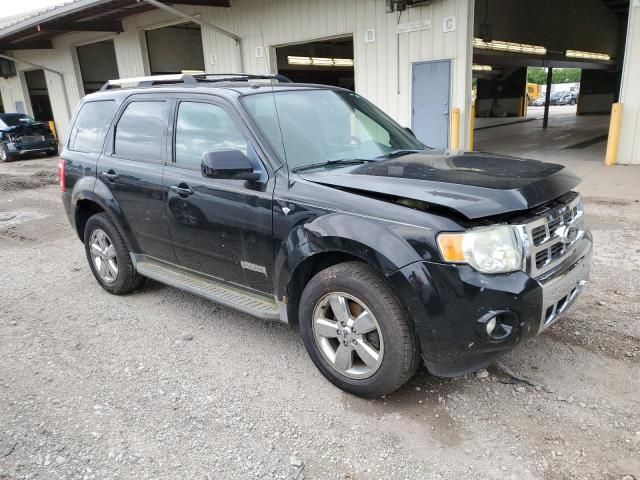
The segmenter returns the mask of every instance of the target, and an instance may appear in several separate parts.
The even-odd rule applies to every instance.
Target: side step
[[[138,273],[144,276],[176,288],[184,290],[196,295],[201,296],[215,302],[263,319],[272,320],[280,320],[277,303],[274,299],[242,290],[214,280],[191,271],[167,264],[142,255],[132,253],[131,258]]]

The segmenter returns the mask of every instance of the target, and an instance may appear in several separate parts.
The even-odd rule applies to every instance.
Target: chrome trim
[[[542,309],[539,329],[538,334],[554,323],[573,305],[588,283],[589,272],[591,268],[592,254],[590,249],[585,256],[583,256],[569,268],[561,274],[552,278],[545,282],[541,282],[542,292]]]
[[[583,238],[585,234],[585,230],[583,218],[584,213],[580,196],[577,192],[573,192],[568,197],[545,209],[536,217],[532,220],[524,222],[522,232],[525,239],[525,255],[527,259],[525,271],[535,278],[540,277],[561,264],[565,258],[573,253],[576,242]],[[540,227],[544,229],[544,237],[536,244],[534,232],[539,231]],[[538,256],[544,259],[539,266],[537,260]],[[564,234],[569,234],[567,238]]]

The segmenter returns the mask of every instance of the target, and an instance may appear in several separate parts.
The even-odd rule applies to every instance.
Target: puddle
[[[46,215],[36,212],[31,211],[23,212],[17,211],[19,212],[0,212],[0,231],[16,225],[30,221],[35,220],[41,219],[46,217]]]

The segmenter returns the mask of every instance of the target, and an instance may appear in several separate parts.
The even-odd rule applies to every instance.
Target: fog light
[[[486,332],[488,336],[491,336],[496,326],[496,317],[492,317],[486,324]]]
[[[476,332],[482,337],[492,342],[498,342],[503,341],[510,337],[517,329],[518,321],[518,316],[515,312],[507,310],[494,310],[488,312],[477,321],[476,326]]]

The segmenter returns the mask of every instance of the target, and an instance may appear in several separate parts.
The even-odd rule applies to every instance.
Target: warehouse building
[[[190,71],[213,73],[280,73],[296,81],[330,84],[352,89],[368,98],[405,126],[411,127],[420,140],[433,147],[471,147],[473,110],[486,111],[492,104],[508,110],[521,107],[527,66],[576,66],[583,69],[582,89],[578,112],[583,114],[609,112],[614,101],[623,105],[617,163],[640,164],[640,97],[632,88],[640,83],[640,64],[624,60],[640,56],[640,0],[574,0],[537,2],[535,9],[527,0],[293,0],[78,0],[39,13],[0,21],[0,85],[3,110],[29,113],[39,120],[53,120],[61,138],[68,133],[70,117],[78,101],[110,79]],[[477,77],[477,99],[473,98],[472,85]]]

